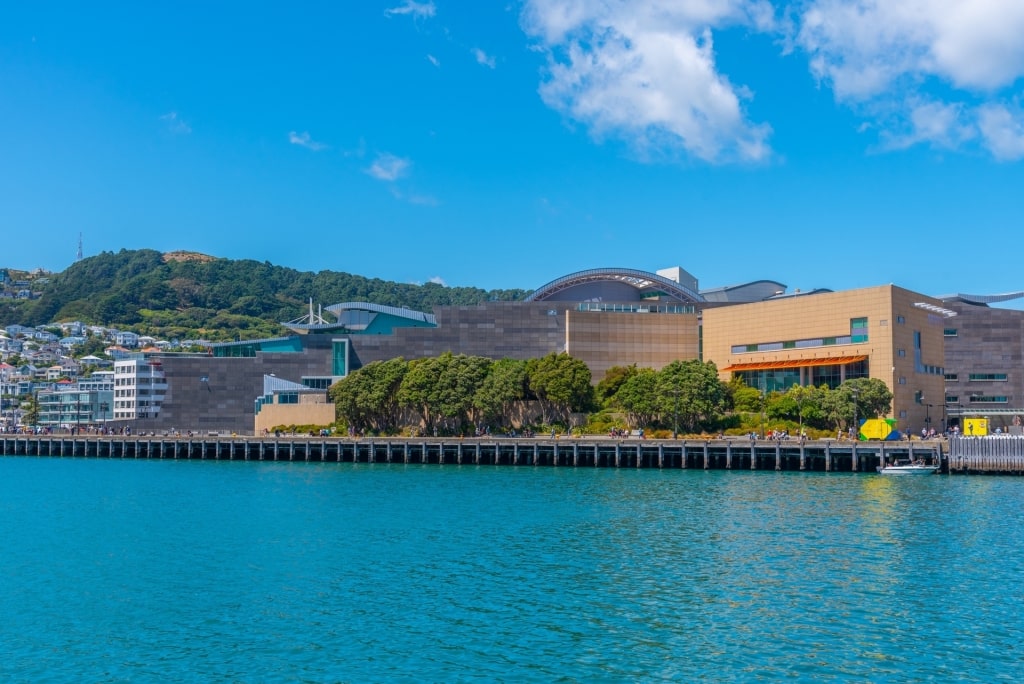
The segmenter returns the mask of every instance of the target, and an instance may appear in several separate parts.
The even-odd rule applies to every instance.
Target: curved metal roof
[[[1024,297],[1024,291],[1006,293],[990,295],[976,295],[959,293],[940,296],[938,299],[945,301],[960,301],[966,303],[983,305],[1008,301]]]
[[[436,320],[434,315],[425,313],[402,307],[396,307],[380,305],[366,302],[349,302],[331,305],[324,308],[338,316],[340,316],[344,311],[353,310],[367,311],[375,313],[381,313],[412,320],[436,324]]]
[[[302,333],[313,332],[325,332],[332,331],[347,327],[341,319],[346,312],[355,311],[361,311],[376,314],[383,314],[436,326],[436,319],[434,315],[421,312],[401,307],[393,307],[364,302],[346,302],[323,307],[336,316],[339,320],[335,322],[329,322],[322,319],[310,310],[310,314],[298,320],[281,324],[294,331]],[[365,325],[355,326],[362,329]]]
[[[567,275],[552,281],[539,288],[526,298],[525,301],[544,301],[557,293],[572,287],[593,282],[616,282],[629,284],[641,291],[657,291],[665,293],[686,302],[700,303],[706,301],[700,294],[674,281],[656,274],[640,270],[621,268],[599,268],[581,271]]]

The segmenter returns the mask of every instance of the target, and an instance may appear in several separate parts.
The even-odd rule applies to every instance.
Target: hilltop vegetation
[[[398,283],[332,271],[304,272],[257,261],[214,258],[194,253],[178,252],[165,255],[155,250],[122,250],[116,253],[106,252],[77,262],[61,273],[50,274],[37,299],[0,301],[0,322],[35,326],[52,322],[77,320],[83,323],[125,328],[164,339],[206,338],[211,340],[250,339],[284,334],[280,322],[298,318],[307,310],[309,298],[325,305],[349,301],[364,301],[383,305],[400,306],[427,312],[437,305],[471,305],[490,300],[513,301],[525,298],[529,290],[486,290],[464,287],[456,288],[430,283],[419,285]]]

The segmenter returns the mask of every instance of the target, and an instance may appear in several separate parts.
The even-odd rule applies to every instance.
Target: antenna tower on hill
[[[76,261],[82,260],[83,256],[82,233],[80,232],[79,236],[77,253],[76,257]]]

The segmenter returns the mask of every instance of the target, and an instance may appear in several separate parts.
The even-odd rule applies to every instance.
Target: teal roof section
[[[298,353],[303,350],[301,340],[295,336],[268,338],[253,340],[211,344],[212,356],[221,358],[250,357],[255,357],[257,352]]]
[[[335,333],[357,335],[390,334],[395,328],[412,327],[437,327],[436,319],[434,315],[400,307],[395,307],[362,302],[346,302],[325,307],[325,311],[335,316],[337,321],[331,322],[317,316],[281,324],[296,332],[303,333]]]

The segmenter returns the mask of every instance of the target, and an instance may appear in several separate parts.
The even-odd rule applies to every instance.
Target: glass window
[[[951,374],[946,374],[944,375],[944,379],[948,382],[957,382],[958,380],[958,374],[953,373]]]
[[[958,330],[954,328],[945,328],[944,331],[944,337],[954,337],[958,336]]]
[[[999,373],[981,374],[973,373],[969,375],[969,381],[992,381],[1003,382],[1007,381],[1007,373]]]

